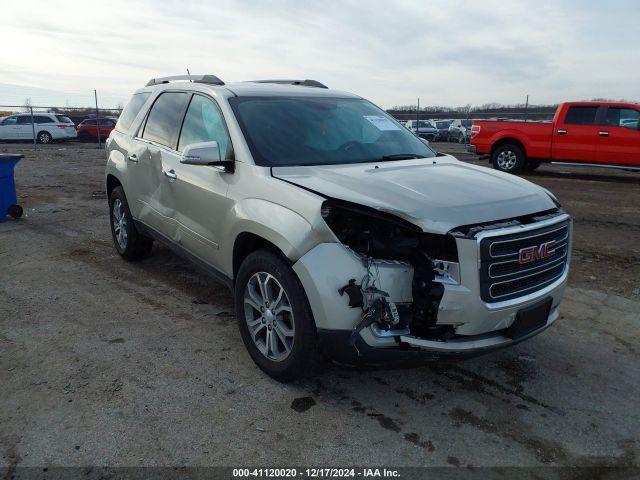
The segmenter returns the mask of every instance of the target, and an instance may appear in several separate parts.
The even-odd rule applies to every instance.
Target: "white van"
[[[50,143],[55,140],[65,140],[78,137],[74,122],[66,116],[46,113],[38,113],[33,115],[33,125],[31,114],[19,114],[6,117],[0,120],[0,140],[25,140],[32,141],[35,133],[37,141],[44,144]]]

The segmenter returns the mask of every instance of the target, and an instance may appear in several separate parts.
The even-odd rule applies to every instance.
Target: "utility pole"
[[[34,118],[33,111],[33,107],[29,106],[31,121],[32,132],[33,138],[33,142],[34,150],[37,150],[37,140],[36,135]]]
[[[96,127],[98,142],[98,149],[102,148],[101,147],[100,128],[99,130],[100,125],[98,104],[97,97],[97,90],[94,89],[95,104],[96,112]]]

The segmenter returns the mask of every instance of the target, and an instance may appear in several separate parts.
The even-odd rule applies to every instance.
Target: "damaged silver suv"
[[[133,95],[108,140],[106,178],[112,234],[117,251],[127,260],[138,260],[150,252],[153,240],[157,239],[226,283],[234,292],[236,317],[243,341],[256,364],[272,377],[285,382],[309,373],[324,355],[341,362],[374,364],[475,355],[517,343],[543,331],[556,320],[568,273],[572,223],[551,193],[516,176],[461,162],[450,156],[438,154],[382,110],[356,95],[330,90],[314,80],[273,80],[225,84],[214,75],[155,78]]]

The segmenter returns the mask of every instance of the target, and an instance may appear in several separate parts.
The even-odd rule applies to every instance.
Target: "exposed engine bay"
[[[384,331],[396,331],[431,340],[446,340],[454,336],[453,325],[436,325],[438,308],[444,292],[444,284],[456,282],[458,261],[455,238],[451,235],[424,234],[417,226],[384,212],[343,201],[330,200],[323,203],[322,216],[343,245],[349,248],[360,257],[367,272],[362,279],[350,278],[337,293],[349,296],[349,307],[362,309],[361,321],[353,329],[352,340],[363,329],[373,325]],[[413,267],[412,291],[413,302],[398,304],[391,301],[388,293],[381,287],[376,266],[381,262],[399,262]]]

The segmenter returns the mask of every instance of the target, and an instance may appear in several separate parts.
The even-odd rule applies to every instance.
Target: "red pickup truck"
[[[559,105],[551,122],[523,121],[474,121],[471,130],[469,150],[481,155],[489,155],[494,168],[511,173],[535,169],[543,162],[566,163],[623,168],[635,170],[640,170],[640,104],[615,102],[570,102]]]

